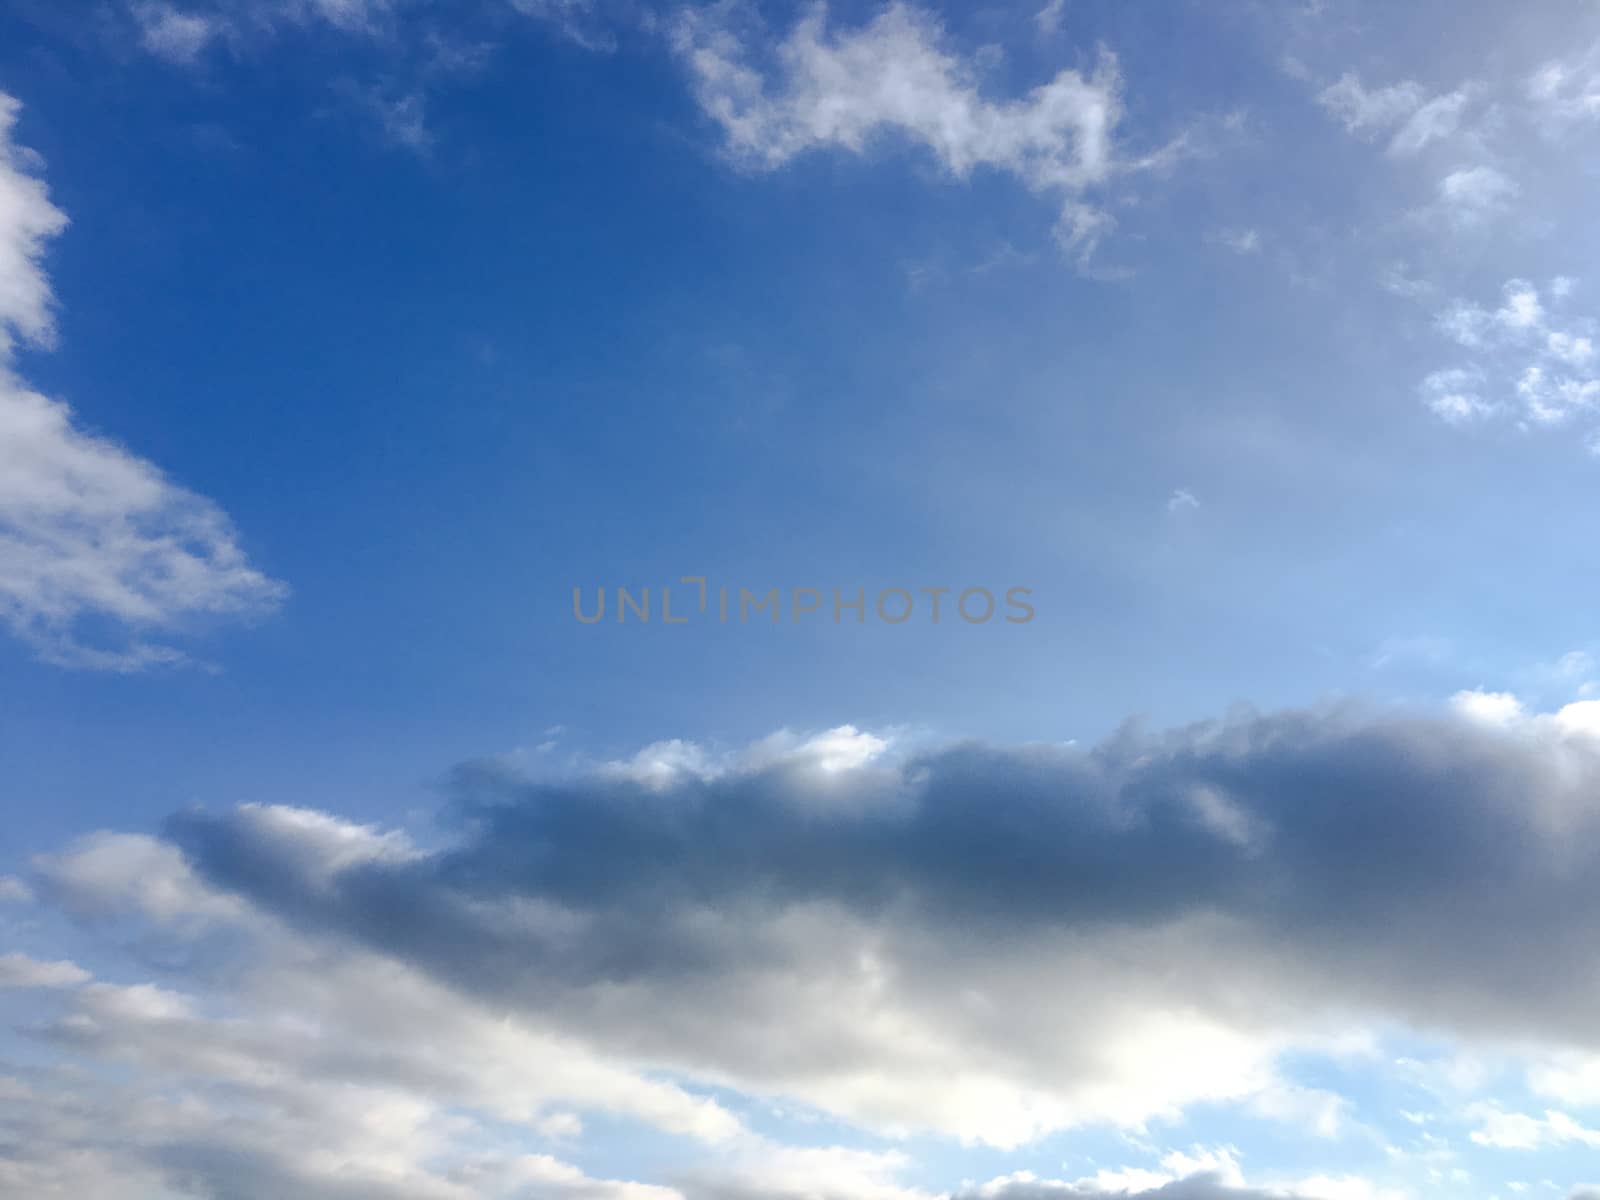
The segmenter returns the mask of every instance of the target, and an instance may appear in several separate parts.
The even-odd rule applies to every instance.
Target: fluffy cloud
[[[1036,192],[1057,197],[1061,206],[1056,236],[1068,251],[1084,261],[1114,224],[1109,214],[1083,198],[1086,192],[1139,165],[1118,157],[1115,134],[1124,112],[1121,77],[1114,57],[1103,51],[1091,74],[1065,69],[1021,99],[997,100],[983,95],[976,67],[952,53],[935,18],[913,7],[895,3],[858,29],[830,29],[825,8],[813,6],[769,55],[755,49],[761,38],[743,37],[722,11],[690,10],[677,23],[674,44],[689,68],[699,105],[722,128],[731,157],[758,170],[776,168],[807,152],[833,147],[862,154],[878,139],[900,137],[931,152],[949,173],[963,179],[980,167],[1008,172]]]
[[[1555,1098],[1569,1105],[1584,1106],[1600,1106],[1600,1056],[1582,1055],[1565,1055],[1535,1065],[1529,1072],[1529,1087],[1535,1094]]]
[[[1499,169],[1487,164],[1452,171],[1439,180],[1435,202],[1423,215],[1429,217],[1438,216],[1450,227],[1459,230],[1475,228],[1506,211],[1520,191],[1519,186]]]
[[[12,141],[20,106],[13,98],[0,93],[0,364],[10,364],[18,340],[46,345],[53,339],[52,296],[49,284],[39,265],[46,243],[66,226],[66,217],[51,203],[44,183],[32,171],[34,159]]]
[[[1472,356],[1468,363],[1435,371],[1418,388],[1425,402],[1441,419],[1459,424],[1507,414],[1530,426],[1561,426],[1590,416],[1600,403],[1600,362],[1596,353],[1597,326],[1592,318],[1572,312],[1569,301],[1575,286],[1573,280],[1559,277],[1542,290],[1527,280],[1511,279],[1504,286],[1500,303],[1493,309],[1460,299],[1436,314],[1436,331]]]
[[[1533,107],[1546,134],[1557,137],[1562,136],[1574,125],[1600,119],[1600,42],[1585,51],[1567,57],[1553,59],[1541,65],[1526,81],[1526,98]]]
[[[19,105],[0,94],[0,620],[44,659],[61,665],[124,670],[183,659],[180,651],[151,637],[198,617],[247,617],[269,610],[281,599],[285,589],[249,564],[226,517],[214,504],[167,479],[155,465],[87,429],[65,404],[36,393],[16,374],[18,344],[49,345],[53,338],[51,287],[41,265],[45,244],[67,224],[64,215],[53,205],[28,153],[12,140]],[[90,622],[117,631],[110,640],[89,640],[81,632]]]
[[[55,988],[71,987],[87,981],[91,976],[75,964],[65,961],[43,962],[18,953],[0,954],[0,990],[10,989]]]
[[[167,843],[135,835],[103,835],[35,864],[41,895],[68,908],[111,944],[128,935],[144,965],[183,963],[182,991],[163,983],[95,982],[73,965],[42,963],[16,955],[0,958],[0,986],[69,987],[57,1015],[33,1029],[36,1036],[77,1067],[15,1068],[8,1080],[0,1067],[0,1131],[21,1153],[0,1159],[0,1191],[39,1195],[125,1195],[95,1181],[119,1177],[142,1182],[151,1196],[419,1197],[465,1200],[535,1195],[590,1200],[679,1200],[674,1190],[590,1178],[558,1156],[580,1125],[573,1109],[597,1110],[713,1147],[744,1137],[739,1119],[713,1100],[598,1057],[556,1032],[509,1018],[501,1006],[477,1003],[392,959],[287,934],[272,918],[202,884]],[[263,813],[262,836],[290,838],[309,858],[311,878],[407,858],[399,839],[309,814],[280,810]],[[529,928],[561,917],[526,906],[504,916]]]
[[[1512,1150],[1535,1150],[1543,1147],[1570,1143],[1600,1149],[1600,1131],[1587,1128],[1569,1115],[1559,1111],[1551,1110],[1538,1117],[1520,1113],[1505,1112],[1491,1105],[1476,1109],[1481,1121],[1480,1127],[1471,1134],[1471,1139],[1479,1145]]]
[[[1450,424],[1465,424],[1492,415],[1496,406],[1484,398],[1483,391],[1486,381],[1482,371],[1475,368],[1448,368],[1432,372],[1421,381],[1418,390],[1423,402],[1436,416]]]

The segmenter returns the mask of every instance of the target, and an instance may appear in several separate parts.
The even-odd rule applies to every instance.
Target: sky
[[[0,1196],[157,1200],[1597,1200],[1600,1187],[1600,565],[1583,500],[1600,484],[1600,7],[1591,0],[1282,0],[771,4],[743,0],[0,0]]]

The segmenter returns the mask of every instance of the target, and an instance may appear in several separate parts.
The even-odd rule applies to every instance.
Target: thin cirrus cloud
[[[1318,101],[1341,120],[1348,132],[1370,138],[1388,133],[1387,153],[1397,157],[1412,156],[1434,142],[1451,136],[1461,127],[1463,115],[1477,90],[1471,85],[1431,97],[1414,80],[1368,90],[1354,73],[1347,73],[1319,94]]]
[[[348,31],[369,31],[393,9],[390,0],[267,0],[258,3],[239,0],[205,0],[199,3],[176,4],[169,0],[129,0],[125,9],[136,25],[141,46],[152,55],[177,63],[192,63],[216,43],[237,43],[253,34],[265,33],[282,26],[317,21]]]
[[[1457,162],[1438,176],[1433,185],[1433,199],[1413,214],[1419,224],[1464,234],[1486,227],[1509,212],[1522,190],[1516,180],[1489,160],[1489,131],[1499,120],[1494,102],[1479,104],[1492,90],[1474,80],[1449,92],[1431,95],[1413,80],[1368,89],[1357,74],[1348,72],[1316,94],[1317,102],[1352,135],[1367,141],[1387,138],[1385,155],[1392,160],[1416,160],[1429,148],[1466,152],[1477,161]]]
[[[215,504],[169,480],[155,465],[88,429],[66,404],[32,390],[18,372],[17,353],[21,346],[49,347],[54,340],[52,289],[41,264],[48,242],[66,226],[66,216],[52,203],[27,151],[13,140],[19,103],[0,93],[0,413],[0,622],[47,663],[126,672],[186,658],[165,637],[195,618],[247,618],[273,609],[287,590],[249,563],[225,514]],[[100,636],[84,635],[91,624]]]
[[[200,57],[212,43],[229,35],[229,26],[220,18],[184,11],[159,0],[133,5],[131,12],[138,26],[141,47],[157,57],[176,63],[191,63]]]
[[[1424,224],[1459,233],[1484,227],[1508,212],[1521,191],[1519,184],[1493,161],[1500,156],[1491,149],[1502,121],[1501,108],[1510,101],[1482,81],[1469,81],[1450,91],[1433,94],[1413,79],[1369,88],[1357,73],[1348,71],[1316,93],[1317,103],[1351,135],[1365,141],[1385,140],[1385,156],[1395,161],[1427,159],[1426,150],[1449,152],[1449,166],[1435,178],[1433,200],[1413,214]],[[1521,115],[1536,120],[1529,105]]]

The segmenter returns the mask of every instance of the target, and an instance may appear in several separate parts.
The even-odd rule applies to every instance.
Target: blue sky
[[[725,1198],[1582,1196],[1600,1177],[1600,1037],[1593,1027],[1592,870],[1600,864],[1600,684],[1584,506],[1600,471],[1600,282],[1591,214],[1600,131],[1600,11],[1591,2],[1370,4],[660,5],[629,0],[7,0],[0,8],[0,915],[0,1190],[20,1195]],[[714,619],[717,588],[783,596],[780,622]],[[652,621],[615,621],[617,588],[653,593]],[[957,595],[982,587],[999,601],[990,621],[960,620]],[[867,596],[867,619],[833,621],[833,590]],[[612,607],[592,626],[572,613],[606,588]],[[879,594],[911,599],[903,624],[876,615]],[[1025,588],[1032,619],[1006,622],[1008,589]],[[116,1095],[146,1099],[148,1118],[117,1117]]]

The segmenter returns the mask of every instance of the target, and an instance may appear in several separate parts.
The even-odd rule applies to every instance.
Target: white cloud
[[[1471,1111],[1480,1124],[1469,1136],[1478,1145],[1499,1149],[1530,1150],[1566,1144],[1575,1144],[1600,1149],[1600,1131],[1587,1128],[1570,1116],[1560,1111],[1548,1110],[1540,1117],[1504,1111],[1492,1105],[1475,1105]]]
[[[1495,339],[1526,340],[1522,335],[1544,330],[1546,315],[1537,287],[1525,280],[1513,279],[1504,284],[1502,304],[1492,311],[1464,301],[1458,301],[1437,316],[1436,325],[1440,331],[1463,346],[1476,349]],[[1570,354],[1573,347],[1567,340],[1570,335],[1552,332],[1551,338],[1559,338],[1562,349]]]
[[[884,756],[891,748],[892,738],[879,736],[848,724],[802,738],[785,730],[769,736],[753,744],[735,759],[736,769],[748,771],[782,763],[791,768],[814,769],[826,775],[866,768]]]
[[[1525,94],[1543,131],[1549,136],[1560,137],[1574,124],[1600,119],[1600,43],[1587,50],[1562,59],[1553,59],[1540,66],[1526,81]]]
[[[1571,702],[1551,712],[1531,713],[1520,699],[1511,693],[1468,690],[1456,693],[1450,701],[1453,712],[1475,722],[1539,738],[1550,744],[1573,743],[1586,747],[1600,740],[1600,700],[1584,699]]]
[[[434,143],[434,136],[427,122],[427,96],[420,88],[409,90],[383,86],[346,83],[338,89],[349,98],[355,108],[366,115],[388,145],[422,155],[430,151]]]
[[[148,835],[101,832],[81,838],[67,854],[39,856],[33,864],[53,898],[73,915],[90,920],[106,920],[130,909],[163,925],[182,923],[197,926],[241,921],[248,911],[239,900],[212,890],[199,879],[175,846]]]
[[[1488,164],[1455,170],[1440,180],[1433,211],[1457,229],[1469,229],[1483,224],[1506,210],[1511,202],[1520,192],[1519,186],[1501,171]]]
[[[1179,488],[1174,490],[1167,502],[1167,512],[1175,513],[1200,509],[1200,502],[1194,494],[1186,489]]]
[[[215,44],[241,45],[246,39],[268,37],[283,29],[313,24],[325,25],[350,34],[372,34],[378,32],[393,7],[391,0],[124,0],[141,48],[154,56],[179,65],[193,64]]]
[[[592,1178],[555,1156],[556,1146],[582,1134],[579,1111],[597,1111],[714,1149],[744,1136],[739,1120],[724,1107],[661,1076],[590,1052],[572,1039],[432,982],[397,960],[296,933],[199,882],[184,864],[133,835],[101,834],[38,864],[44,894],[100,929],[135,930],[142,946],[163,946],[187,964],[182,993],[162,985],[95,983],[70,963],[42,963],[16,955],[0,957],[0,987],[61,988],[59,1011],[34,1033],[61,1056],[61,1065],[19,1091],[0,1087],[0,1125],[21,1142],[0,1159],[0,1193],[34,1195],[190,1194],[293,1195],[313,1200],[508,1200],[533,1194],[577,1200],[682,1200],[676,1189]],[[309,866],[312,880],[333,851],[345,870],[376,861],[395,862],[390,839],[362,828],[290,810],[255,810],[256,828]],[[540,918],[528,905],[499,908],[506,931],[533,929]]]
[[[66,217],[52,204],[30,156],[12,140],[19,105],[0,94],[0,620],[44,660],[62,665],[126,671],[185,658],[179,650],[150,636],[168,633],[197,618],[248,617],[271,610],[286,590],[248,563],[226,516],[215,505],[167,479],[158,468],[112,441],[87,431],[68,406],[31,390],[15,371],[18,342],[47,346],[53,342],[52,293],[41,263],[46,241],[65,227]],[[119,630],[112,639],[91,642],[80,634],[89,621]]]
[[[1592,337],[1560,331],[1553,331],[1548,334],[1547,347],[1551,356],[1569,366],[1580,368],[1587,366],[1595,360],[1595,346]]]
[[[747,1200],[939,1200],[932,1193],[903,1186],[896,1177],[910,1165],[910,1158],[902,1152],[864,1150],[841,1147],[786,1146],[763,1139],[751,1138],[730,1162],[707,1170],[687,1172],[685,1192],[696,1198],[738,1197]]]
[[[1456,693],[1450,700],[1452,709],[1471,720],[1499,727],[1507,727],[1522,720],[1526,714],[1521,701],[1512,693],[1469,690]]]
[[[954,56],[935,17],[907,5],[894,3],[863,27],[829,30],[825,9],[817,5],[804,14],[765,62],[716,10],[688,11],[675,27],[675,45],[690,69],[695,93],[703,110],[722,127],[729,153],[738,162],[757,169],[774,169],[807,152],[832,147],[863,154],[878,139],[896,135],[930,151],[950,174],[963,179],[980,167],[1006,171],[1036,192],[1057,196],[1062,207],[1055,234],[1065,249],[1083,262],[1115,224],[1110,214],[1081,198],[1087,191],[1138,165],[1119,159],[1114,134],[1123,114],[1122,83],[1115,58],[1103,51],[1091,74],[1066,69],[1019,100],[995,100],[981,94],[975,66]]]
[[[683,1194],[674,1188],[590,1177],[577,1167],[546,1154],[533,1154],[496,1162],[470,1164],[460,1171],[461,1181],[470,1185],[475,1195],[549,1197],[553,1200],[684,1200]]]
[[[1450,424],[1464,424],[1485,418],[1495,412],[1495,406],[1482,395],[1485,379],[1482,372],[1474,368],[1449,368],[1430,373],[1419,385],[1419,392],[1425,404],[1437,416]]]
[[[1388,148],[1389,153],[1398,156],[1414,155],[1432,142],[1447,138],[1456,132],[1460,125],[1464,111],[1471,99],[1471,93],[1467,88],[1428,100],[1408,118],[1395,134]]]
[[[1099,1170],[1093,1175],[1080,1178],[1069,1185],[1076,1190],[1104,1193],[1138,1193],[1156,1190],[1179,1181],[1197,1176],[1205,1177],[1228,1189],[1246,1187],[1245,1177],[1239,1163],[1237,1150],[1230,1146],[1214,1148],[1196,1146],[1186,1150],[1174,1150],[1161,1154],[1157,1168],[1131,1167]]]
[[[1557,426],[1600,408],[1600,374],[1596,373],[1595,322],[1565,312],[1573,282],[1564,278],[1553,282],[1546,291],[1554,306],[1547,305],[1538,287],[1524,279],[1511,279],[1504,285],[1502,302],[1493,310],[1460,299],[1436,314],[1435,326],[1443,336],[1475,354],[1477,362],[1434,372],[1423,381],[1419,389],[1427,405],[1446,422],[1459,423],[1486,418],[1504,410],[1518,414],[1528,426]]]
[[[823,732],[802,737],[784,729],[734,753],[716,753],[690,740],[670,739],[647,745],[629,759],[601,763],[600,771],[610,777],[626,779],[658,790],[690,779],[713,780],[732,773],[747,772],[781,763],[792,769],[813,769],[826,774],[868,766],[889,749],[890,741],[847,724]]]
[[[1060,29],[1066,6],[1067,0],[1050,0],[1035,13],[1034,21],[1041,34],[1047,37],[1056,34]]]
[[[1253,1100],[1251,1107],[1256,1114],[1304,1129],[1319,1138],[1338,1138],[1349,1128],[1351,1104],[1345,1097],[1324,1089],[1286,1085],[1266,1090]]]
[[[8,368],[19,340],[47,347],[54,340],[51,288],[39,265],[47,242],[68,224],[65,215],[51,203],[44,182],[33,172],[38,160],[12,140],[20,106],[16,100],[0,92],[0,369]]]
[[[1410,1193],[1400,1190],[1381,1187],[1362,1177],[1350,1175],[1332,1176],[1326,1174],[1295,1180],[1291,1186],[1295,1195],[1311,1200],[1411,1200]]]
[[[378,16],[388,11],[392,6],[391,0],[285,0],[284,6],[287,11],[319,16],[333,24],[348,28],[358,28],[366,26]]]
[[[1545,367],[1534,365],[1526,367],[1516,383],[1516,391],[1531,420],[1541,424],[1560,424],[1576,413],[1591,409],[1600,401],[1600,379],[1551,378]]]
[[[1528,1085],[1531,1091],[1538,1095],[1555,1099],[1569,1105],[1585,1107],[1600,1105],[1600,1055],[1566,1055],[1536,1064],[1528,1071]]]
[[[224,26],[218,18],[184,11],[162,0],[134,5],[133,14],[140,27],[142,45],[149,53],[176,63],[194,62],[213,40],[223,35]]]
[[[1434,142],[1449,138],[1460,128],[1465,111],[1480,90],[1473,84],[1430,98],[1420,84],[1410,80],[1376,89],[1367,89],[1356,74],[1348,72],[1318,94],[1317,100],[1352,134],[1369,140],[1386,133],[1391,134],[1386,153],[1396,157],[1412,156]]]
[[[1376,89],[1367,89],[1356,74],[1348,72],[1333,84],[1323,89],[1317,97],[1320,104],[1340,120],[1348,132],[1361,136],[1372,137],[1392,128],[1411,115],[1424,103],[1425,93],[1422,87],[1412,80]]]
[[[43,962],[18,953],[0,954],[0,990],[36,988],[70,988],[86,982],[91,978],[88,972],[68,961]]]
[[[1222,230],[1212,235],[1211,240],[1241,255],[1249,255],[1259,253],[1262,247],[1262,239],[1258,230],[1251,228],[1246,229]]]
[[[1381,670],[1397,663],[1417,663],[1433,665],[1447,662],[1455,650],[1450,640],[1433,635],[1422,634],[1409,636],[1392,636],[1384,639],[1372,655],[1370,666],[1375,670]]]

